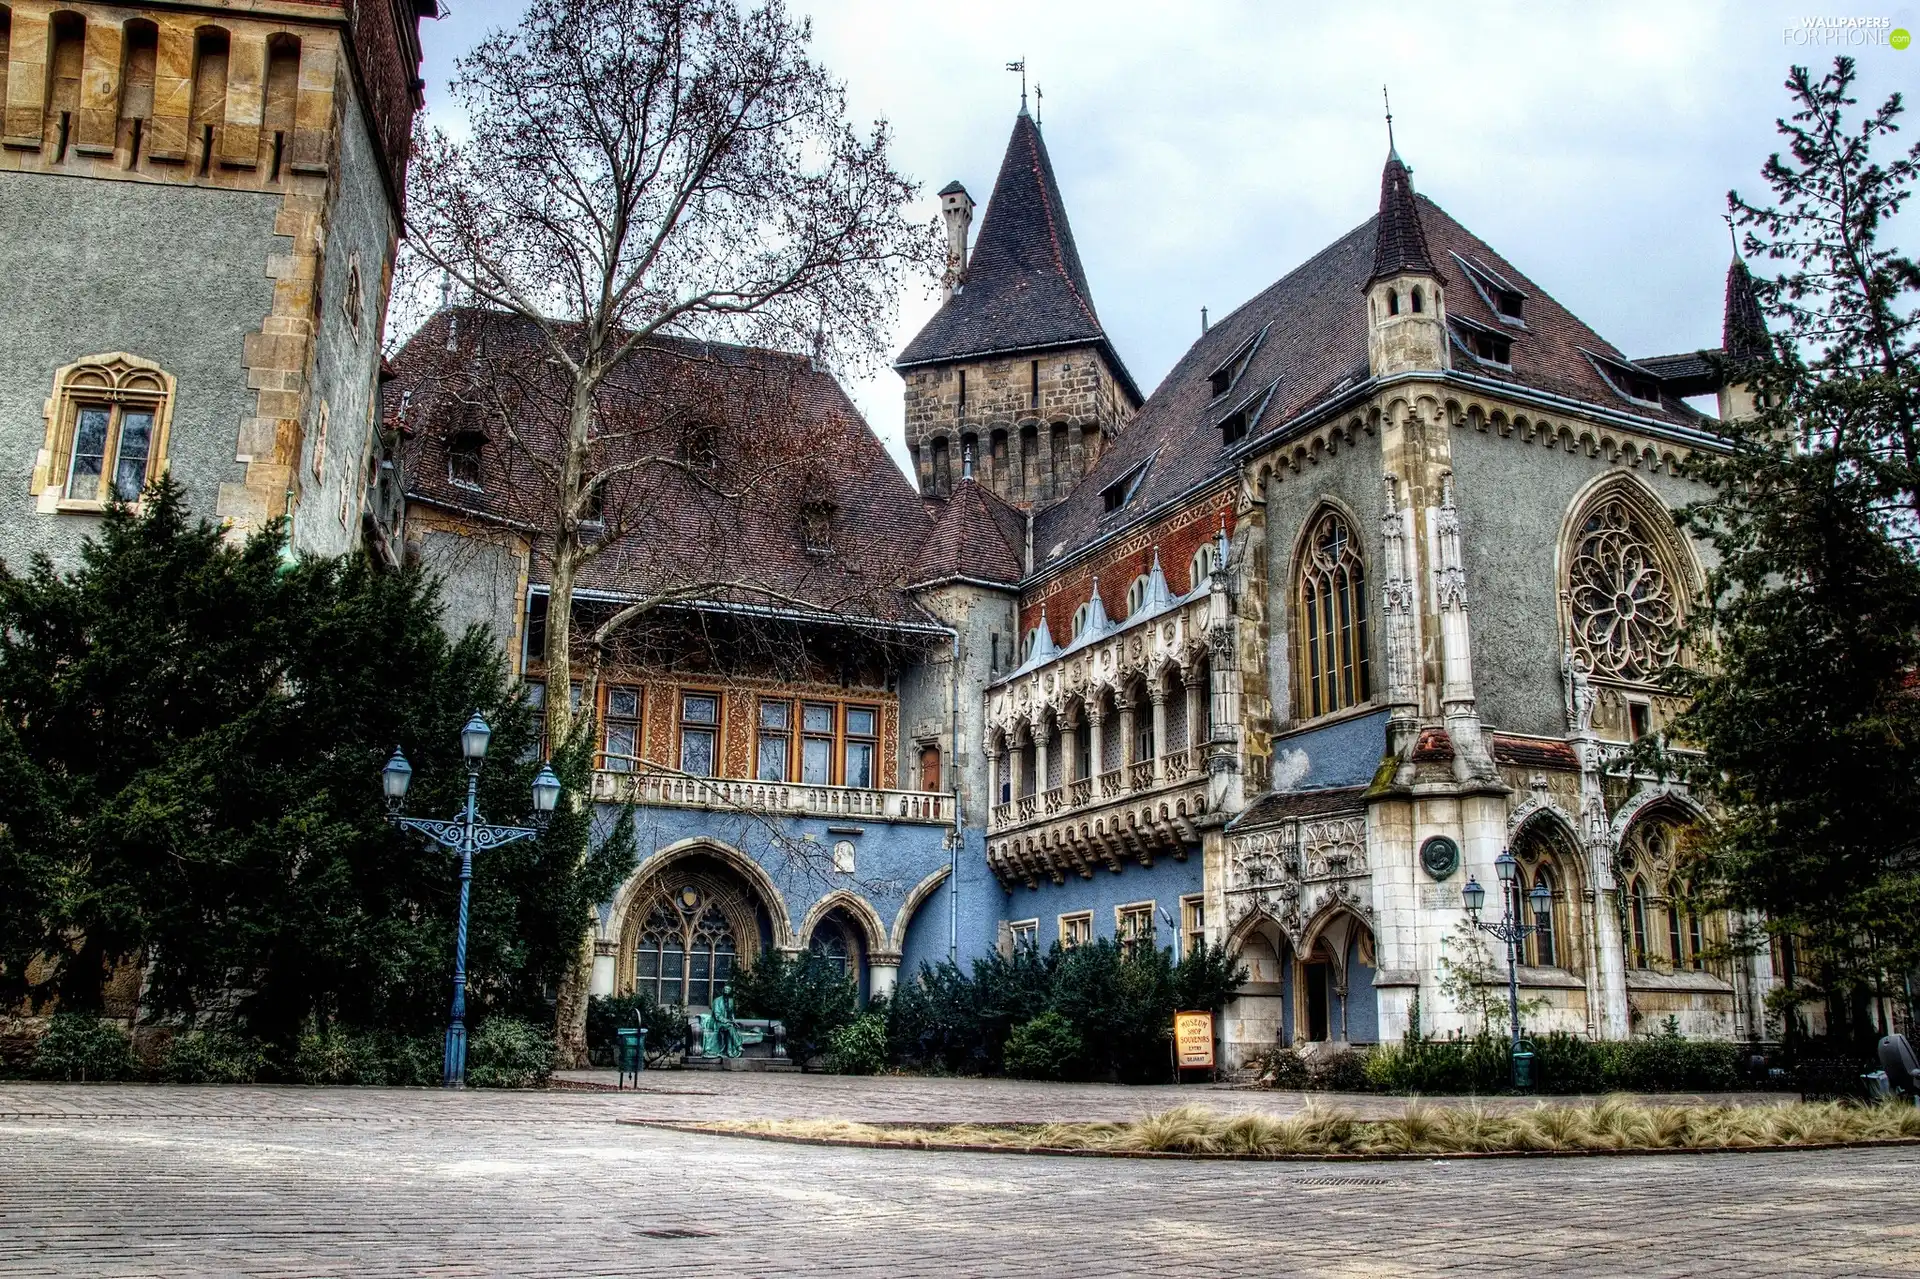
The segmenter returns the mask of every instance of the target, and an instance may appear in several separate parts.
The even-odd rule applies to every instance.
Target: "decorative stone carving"
[[[1389,700],[1397,705],[1410,705],[1416,701],[1414,644],[1412,631],[1413,583],[1407,573],[1404,522],[1397,498],[1395,477],[1388,475],[1383,478],[1385,491],[1382,518],[1384,574],[1383,607],[1386,623],[1386,652]]]
[[[1562,667],[1566,722],[1570,736],[1581,737],[1590,736],[1592,732],[1592,720],[1597,694],[1590,681],[1587,667],[1580,655],[1570,647],[1564,650]]]
[[[1274,827],[1233,836],[1227,842],[1226,895],[1229,930],[1255,912],[1265,914],[1279,924],[1296,946],[1300,945],[1311,922],[1331,907],[1342,906],[1372,923],[1364,814],[1346,814],[1312,819],[1292,819]]]
[[[1649,682],[1678,655],[1683,617],[1674,581],[1664,565],[1656,541],[1630,503],[1616,495],[1599,503],[1581,523],[1572,549],[1567,586],[1574,651],[1593,674],[1634,682]]]
[[[1452,479],[1449,474],[1442,479],[1442,500],[1436,518],[1441,564],[1436,577],[1436,596],[1441,608],[1464,609],[1466,601],[1466,580],[1460,550],[1460,522],[1453,495]]]

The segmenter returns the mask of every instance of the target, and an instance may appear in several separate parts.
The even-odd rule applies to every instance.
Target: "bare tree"
[[[725,356],[700,342],[730,340],[857,364],[881,355],[898,292],[909,274],[932,275],[940,258],[933,224],[912,225],[905,213],[918,188],[892,168],[884,121],[862,135],[849,123],[842,87],[809,56],[810,23],[792,19],[777,0],[750,9],[725,0],[534,0],[518,27],[493,32],[458,64],[451,95],[466,119],[459,134],[437,129],[418,138],[409,185],[408,246],[420,264],[456,282],[476,305],[521,321],[464,393],[514,447],[516,479],[550,586],[544,649],[545,716],[550,741],[566,740],[575,725],[575,594],[598,561],[618,556],[629,603],[596,621],[590,638],[596,666],[616,632],[674,605],[765,599],[819,607],[818,594],[782,601],[778,584],[752,570],[750,547],[731,547],[723,513],[756,486],[797,483],[810,451],[764,402],[751,411],[679,421],[700,369],[724,372]],[[591,955],[583,922],[582,963],[559,997],[561,1057],[578,1055]]]

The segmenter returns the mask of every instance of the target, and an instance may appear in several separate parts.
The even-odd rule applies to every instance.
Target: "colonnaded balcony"
[[[952,825],[954,800],[950,794],[738,779],[694,777],[675,773],[600,770],[593,775],[593,799],[604,802],[802,817],[839,818]]]
[[[1110,623],[1097,596],[1074,617],[1074,639],[1062,650],[1042,626],[1036,628],[1024,664],[988,692],[988,733],[991,809],[988,828],[988,861],[1002,883],[1092,875],[1096,867],[1118,868],[1127,859],[1150,865],[1156,856],[1185,857],[1199,848],[1197,819],[1218,806],[1208,756],[1235,750],[1233,698],[1216,668],[1209,637],[1223,629],[1224,597],[1205,582],[1187,597],[1172,597],[1156,560],[1152,573],[1135,585],[1127,619]]]

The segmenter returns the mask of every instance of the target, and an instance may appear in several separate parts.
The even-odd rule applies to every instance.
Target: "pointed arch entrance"
[[[719,845],[696,843],[657,852],[631,879],[619,899],[615,989],[622,993],[645,993],[658,1004],[703,1009],[737,970],[749,965],[766,947],[783,944],[790,930],[777,893],[769,893],[764,871],[736,851]]]

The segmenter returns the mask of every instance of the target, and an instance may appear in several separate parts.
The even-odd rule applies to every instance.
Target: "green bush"
[[[1724,1091],[1741,1086],[1740,1046],[1728,1042],[1687,1040],[1680,1035],[1676,1019],[1669,1018],[1659,1035],[1600,1045],[1604,1053],[1604,1085],[1608,1090],[1642,1092],[1693,1092]]]
[[[551,1038],[545,1030],[521,1019],[496,1016],[488,1018],[471,1038],[468,1047],[467,1083],[475,1087],[508,1088],[530,1088],[543,1085],[551,1074],[554,1050]]]
[[[165,1082],[187,1084],[244,1084],[256,1082],[267,1067],[267,1056],[257,1042],[230,1031],[207,1030],[188,1032],[174,1037],[160,1067],[160,1078]]]
[[[1736,1089],[1742,1085],[1739,1044],[1684,1039],[1671,1020],[1660,1035],[1624,1041],[1595,1041],[1561,1031],[1533,1037],[1534,1091],[1543,1094],[1589,1094],[1605,1092],[1709,1092]],[[1475,1095],[1508,1091],[1512,1085],[1507,1038],[1483,1033],[1466,1039],[1413,1039],[1374,1050],[1364,1072],[1368,1085],[1381,1091],[1433,1095]]]
[[[335,1026],[323,1031],[310,1031],[299,1038],[293,1055],[291,1077],[297,1083],[318,1085],[433,1086],[443,1081],[444,1040],[438,1036],[409,1036],[383,1032],[366,1032]]]
[[[53,1017],[46,1033],[37,1045],[32,1061],[32,1074],[41,1079],[89,1082],[128,1079],[136,1073],[137,1065],[129,1039],[117,1027],[89,1014],[60,1012]]]
[[[648,1060],[657,1060],[684,1048],[686,1035],[686,1013],[680,1006],[656,1004],[647,994],[637,993],[624,996],[594,996],[589,999],[587,1019],[587,1042],[589,1050],[601,1062],[610,1063],[616,1030],[644,1025],[647,1031],[645,1044]]]
[[[1545,1094],[1593,1094],[1607,1091],[1605,1046],[1566,1032],[1554,1032],[1533,1038],[1535,1091]]]
[[[835,961],[811,951],[791,960],[776,949],[768,949],[751,968],[735,972],[733,979],[737,1017],[776,1019],[785,1025],[787,1049],[792,1061],[804,1067],[827,1051],[833,1033],[854,1020],[857,1012],[857,991],[854,983]]]
[[[883,1014],[869,1011],[832,1033],[829,1039],[828,1057],[829,1069],[836,1073],[851,1075],[874,1075],[885,1069],[889,1061],[887,1019]]]
[[[1071,1022],[1059,1012],[1048,1011],[1014,1028],[1005,1046],[1004,1057],[1007,1071],[1017,1077],[1033,1079],[1058,1080],[1079,1077],[1084,1071],[1085,1045]]]

